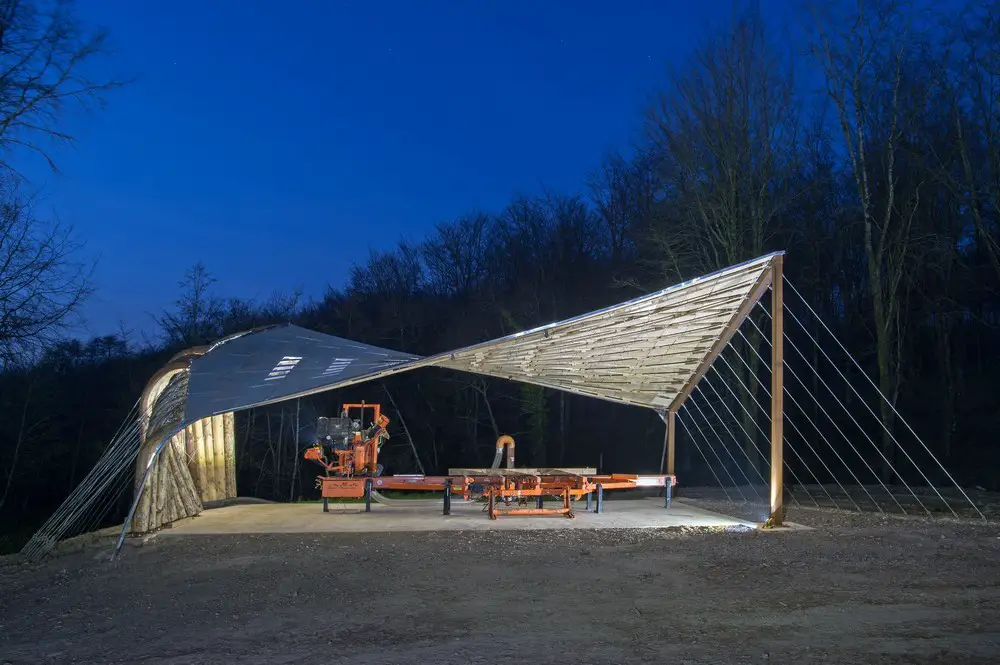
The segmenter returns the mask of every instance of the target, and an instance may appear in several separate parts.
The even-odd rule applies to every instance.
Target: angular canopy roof
[[[210,415],[257,406],[341,387],[420,367],[437,366],[529,383],[612,401],[662,410],[681,403],[771,283],[771,267],[775,253],[608,308],[488,342],[426,358],[372,346],[288,325],[252,331],[221,341],[191,361],[183,422],[189,423]]]
[[[383,374],[388,370],[401,368],[421,359],[417,356],[385,349],[313,331],[293,325],[281,325],[239,335],[217,344],[191,362],[186,405],[184,415],[185,422],[193,422],[211,415],[277,402],[297,395],[331,389]]]
[[[475,373],[501,377],[628,404],[663,409],[686,396],[685,389],[697,382],[771,283],[771,264],[776,254],[772,254],[608,308],[436,357],[434,364]]]

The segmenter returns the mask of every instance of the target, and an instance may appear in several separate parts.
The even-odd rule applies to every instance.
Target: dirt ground
[[[520,531],[228,536],[160,536],[126,550],[118,565],[105,561],[107,543],[26,565],[10,558],[0,564],[0,663],[350,663],[354,665],[437,663],[816,663],[1000,663],[1000,528],[992,524],[852,515],[805,509],[791,512],[789,518],[816,530],[740,533],[682,528],[671,530]]]

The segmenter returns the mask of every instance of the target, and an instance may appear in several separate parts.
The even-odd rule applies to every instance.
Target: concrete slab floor
[[[661,499],[650,498],[638,500],[607,500],[603,514],[587,513],[585,502],[574,502],[575,519],[558,516],[502,517],[494,521],[488,519],[481,504],[453,503],[451,516],[442,515],[442,502],[417,502],[415,506],[383,505],[373,503],[371,513],[364,513],[363,504],[331,504],[329,513],[323,513],[321,503],[277,503],[227,506],[204,511],[201,515],[175,523],[172,528],[160,532],[160,536],[252,533],[391,532],[493,530],[595,529],[608,528],[663,528],[687,526],[718,527],[743,525],[756,528],[755,524],[685,504],[682,499],[673,501],[669,509],[664,507]]]

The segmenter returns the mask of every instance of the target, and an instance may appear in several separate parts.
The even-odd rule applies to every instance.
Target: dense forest
[[[15,159],[28,147],[52,159],[61,106],[111,94],[120,81],[88,81],[72,69],[101,51],[104,35],[58,29],[72,14],[46,15],[27,2],[5,3],[1,21],[21,32],[21,40],[0,40],[0,146],[5,185],[0,193],[0,528],[19,541],[53,510],[96,461],[153,372],[176,351],[261,324],[287,322],[384,347],[426,355],[579,314],[773,251],[786,249],[785,273],[890,400],[963,485],[998,489],[1000,393],[995,386],[1000,340],[1000,2],[973,2],[943,16],[929,3],[876,1],[803,4],[794,39],[774,31],[753,7],[736,13],[705,38],[688,60],[649,85],[656,90],[633,147],[609,153],[577,191],[515,197],[501,210],[477,210],[438,224],[430,234],[360,258],[348,281],[311,300],[295,294],[254,303],[215,293],[210,266],[196,265],[180,278],[177,301],[159,317],[160,339],[140,342],[123,335],[80,340],[64,333],[93,287],[74,238],[57,225],[35,217]],[[237,414],[239,494],[286,500],[313,496],[312,469],[303,469],[299,453],[317,416],[333,413],[338,401],[381,401],[393,419],[385,466],[398,473],[487,464],[498,432],[517,435],[519,464],[599,465],[614,471],[658,470],[664,425],[655,414],[527,386],[430,369],[345,391]],[[679,448],[690,484],[710,481]],[[890,427],[901,427],[889,412],[881,413]]]

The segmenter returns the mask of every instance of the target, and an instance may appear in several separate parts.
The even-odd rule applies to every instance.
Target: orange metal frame
[[[366,483],[370,481],[374,490],[415,491],[443,491],[450,484],[452,493],[470,500],[477,489],[481,489],[482,495],[506,501],[527,497],[564,496],[567,500],[580,498],[597,491],[636,489],[642,487],[660,487],[676,485],[676,478],[671,475],[612,474],[588,476],[505,476],[501,475],[481,476],[436,476],[414,475],[345,478],[332,476],[318,478],[322,498],[364,498]],[[565,508],[543,509],[537,508],[530,511],[504,511],[504,514],[517,515],[568,514]]]
[[[599,507],[604,490],[624,490],[642,487],[673,487],[677,479],[672,475],[609,474],[584,476],[572,475],[530,475],[504,472],[513,470],[515,440],[506,434],[497,440],[497,449],[507,448],[507,468],[488,475],[456,475],[434,476],[419,475],[375,476],[378,449],[383,439],[388,437],[387,427],[389,420],[381,411],[379,404],[343,404],[343,412],[348,415],[351,409],[361,408],[363,417],[365,408],[374,409],[374,428],[365,439],[365,428],[355,434],[351,445],[345,450],[335,450],[337,461],[327,461],[323,445],[317,445],[306,450],[305,457],[326,469],[327,475],[318,477],[316,481],[326,508],[326,500],[333,498],[366,498],[370,504],[369,490],[422,491],[444,491],[447,497],[456,494],[468,500],[478,495],[487,498],[487,511],[490,519],[506,516],[562,515],[568,518],[574,518],[571,501],[597,492]],[[561,507],[545,508],[542,503],[543,496],[556,496],[562,499]],[[535,508],[522,508],[530,496],[538,501]],[[515,499],[519,507],[509,508]]]
[[[343,404],[342,413],[349,418],[351,409],[361,409],[360,421],[361,429],[355,433],[351,443],[345,450],[333,450],[336,461],[327,461],[324,446],[317,445],[307,449],[303,457],[322,466],[327,472],[327,479],[339,481],[346,478],[373,476],[377,467],[379,449],[383,440],[390,438],[387,429],[389,419],[381,413],[380,404],[367,404],[363,402],[358,404]],[[367,429],[364,424],[364,411],[369,408],[374,409],[374,414],[372,424],[374,428],[368,437],[365,437]],[[330,490],[335,491],[348,492],[348,485],[344,485],[342,489]],[[347,497],[354,496],[349,494],[342,494],[337,496]]]
[[[487,490],[487,507],[489,519],[496,520],[500,515],[514,516],[564,515],[568,518],[575,518],[571,505],[571,492],[569,487],[564,487],[558,492],[562,499],[562,508],[544,508],[541,500],[544,496],[553,494],[553,490],[541,487],[522,489],[491,486]],[[530,495],[538,498],[537,508],[514,508],[498,509],[498,499],[503,498],[505,502],[512,498],[517,498],[522,500]]]

